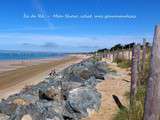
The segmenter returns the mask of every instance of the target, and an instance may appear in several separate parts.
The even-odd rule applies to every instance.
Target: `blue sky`
[[[160,23],[160,0],[1,0],[0,7],[0,49],[11,50],[19,50],[42,51],[65,52],[93,51],[93,50],[106,47],[107,49],[115,44],[119,43],[126,44],[124,43],[134,42],[141,43],[143,38],[147,38],[148,41],[152,41],[154,26]],[[56,15],[77,15],[77,18],[54,18],[50,17],[46,18],[24,18],[24,15],[31,17],[33,14],[34,16],[41,15],[49,16]],[[112,18],[108,19],[98,18],[93,18],[96,16],[107,16],[105,15],[116,16],[126,16],[124,15],[133,16],[137,17],[133,19],[123,18]],[[78,17],[84,15],[91,15],[93,17],[86,19]]]

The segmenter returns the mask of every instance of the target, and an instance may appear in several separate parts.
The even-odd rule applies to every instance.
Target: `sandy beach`
[[[22,61],[11,61],[13,62],[7,61],[1,61],[0,64],[0,99],[8,97],[10,95],[14,94],[18,92],[26,86],[29,85],[34,85],[44,80],[48,75],[51,69],[55,68],[57,72],[72,64],[78,63],[79,62],[89,57],[85,56],[86,55],[71,55],[69,56],[63,58],[51,59],[30,60]]]

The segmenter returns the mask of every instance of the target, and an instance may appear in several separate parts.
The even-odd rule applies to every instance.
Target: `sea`
[[[39,59],[54,58],[59,58],[64,57],[68,54],[63,53],[59,53],[45,52],[39,52],[23,51],[14,51],[10,50],[12,51],[8,50],[10,51],[6,50],[0,50],[0,61],[9,60],[26,60]]]

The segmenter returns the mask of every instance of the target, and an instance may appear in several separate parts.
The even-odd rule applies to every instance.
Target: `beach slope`
[[[6,71],[0,73],[0,99],[8,97],[10,95],[14,94],[18,92],[26,86],[30,85],[34,85],[44,80],[48,75],[51,69],[55,68],[57,72],[58,71],[59,71],[69,66],[69,65],[77,63],[87,58],[86,56],[82,55],[73,55],[63,58],[56,59],[50,60],[47,61],[49,62],[41,62],[38,64],[33,63],[35,64],[30,63],[30,65],[23,67],[17,68],[12,70]],[[18,66],[19,64],[23,64],[21,63],[20,63],[16,65]]]

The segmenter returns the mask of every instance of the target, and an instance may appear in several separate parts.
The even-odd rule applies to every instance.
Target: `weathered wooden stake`
[[[111,54],[109,50],[109,57],[108,55],[109,59],[111,59]]]
[[[117,61],[119,58],[119,50],[116,50],[116,61],[119,62]]]
[[[157,25],[155,28],[155,30],[153,42],[151,57],[150,70],[149,77],[147,85],[147,90],[145,102],[144,119],[145,120],[160,120],[160,66],[159,68],[160,64],[160,26]]]
[[[105,57],[106,58],[108,59],[108,52],[106,52]]]
[[[112,97],[114,100],[119,109],[123,110],[127,110],[128,109],[124,106],[116,95],[112,95]]]
[[[138,68],[138,72],[140,72],[140,67],[141,69],[140,65],[141,55],[141,47],[139,43],[137,46],[137,62]]]
[[[130,59],[130,54],[131,56],[130,51],[130,46],[129,44],[128,56],[129,61]]]
[[[146,55],[146,39],[143,39],[143,48],[142,61],[142,66],[141,70],[144,71],[145,67]]]
[[[122,47],[122,59],[124,60],[125,59],[124,50]]]
[[[113,63],[115,60],[115,53],[114,48],[112,52],[113,56],[112,54],[113,58]]]
[[[132,50],[132,59],[131,74],[131,81],[130,96],[130,105],[132,106],[134,102],[135,97],[137,90],[137,81],[138,77],[137,62],[137,47],[135,44]]]

